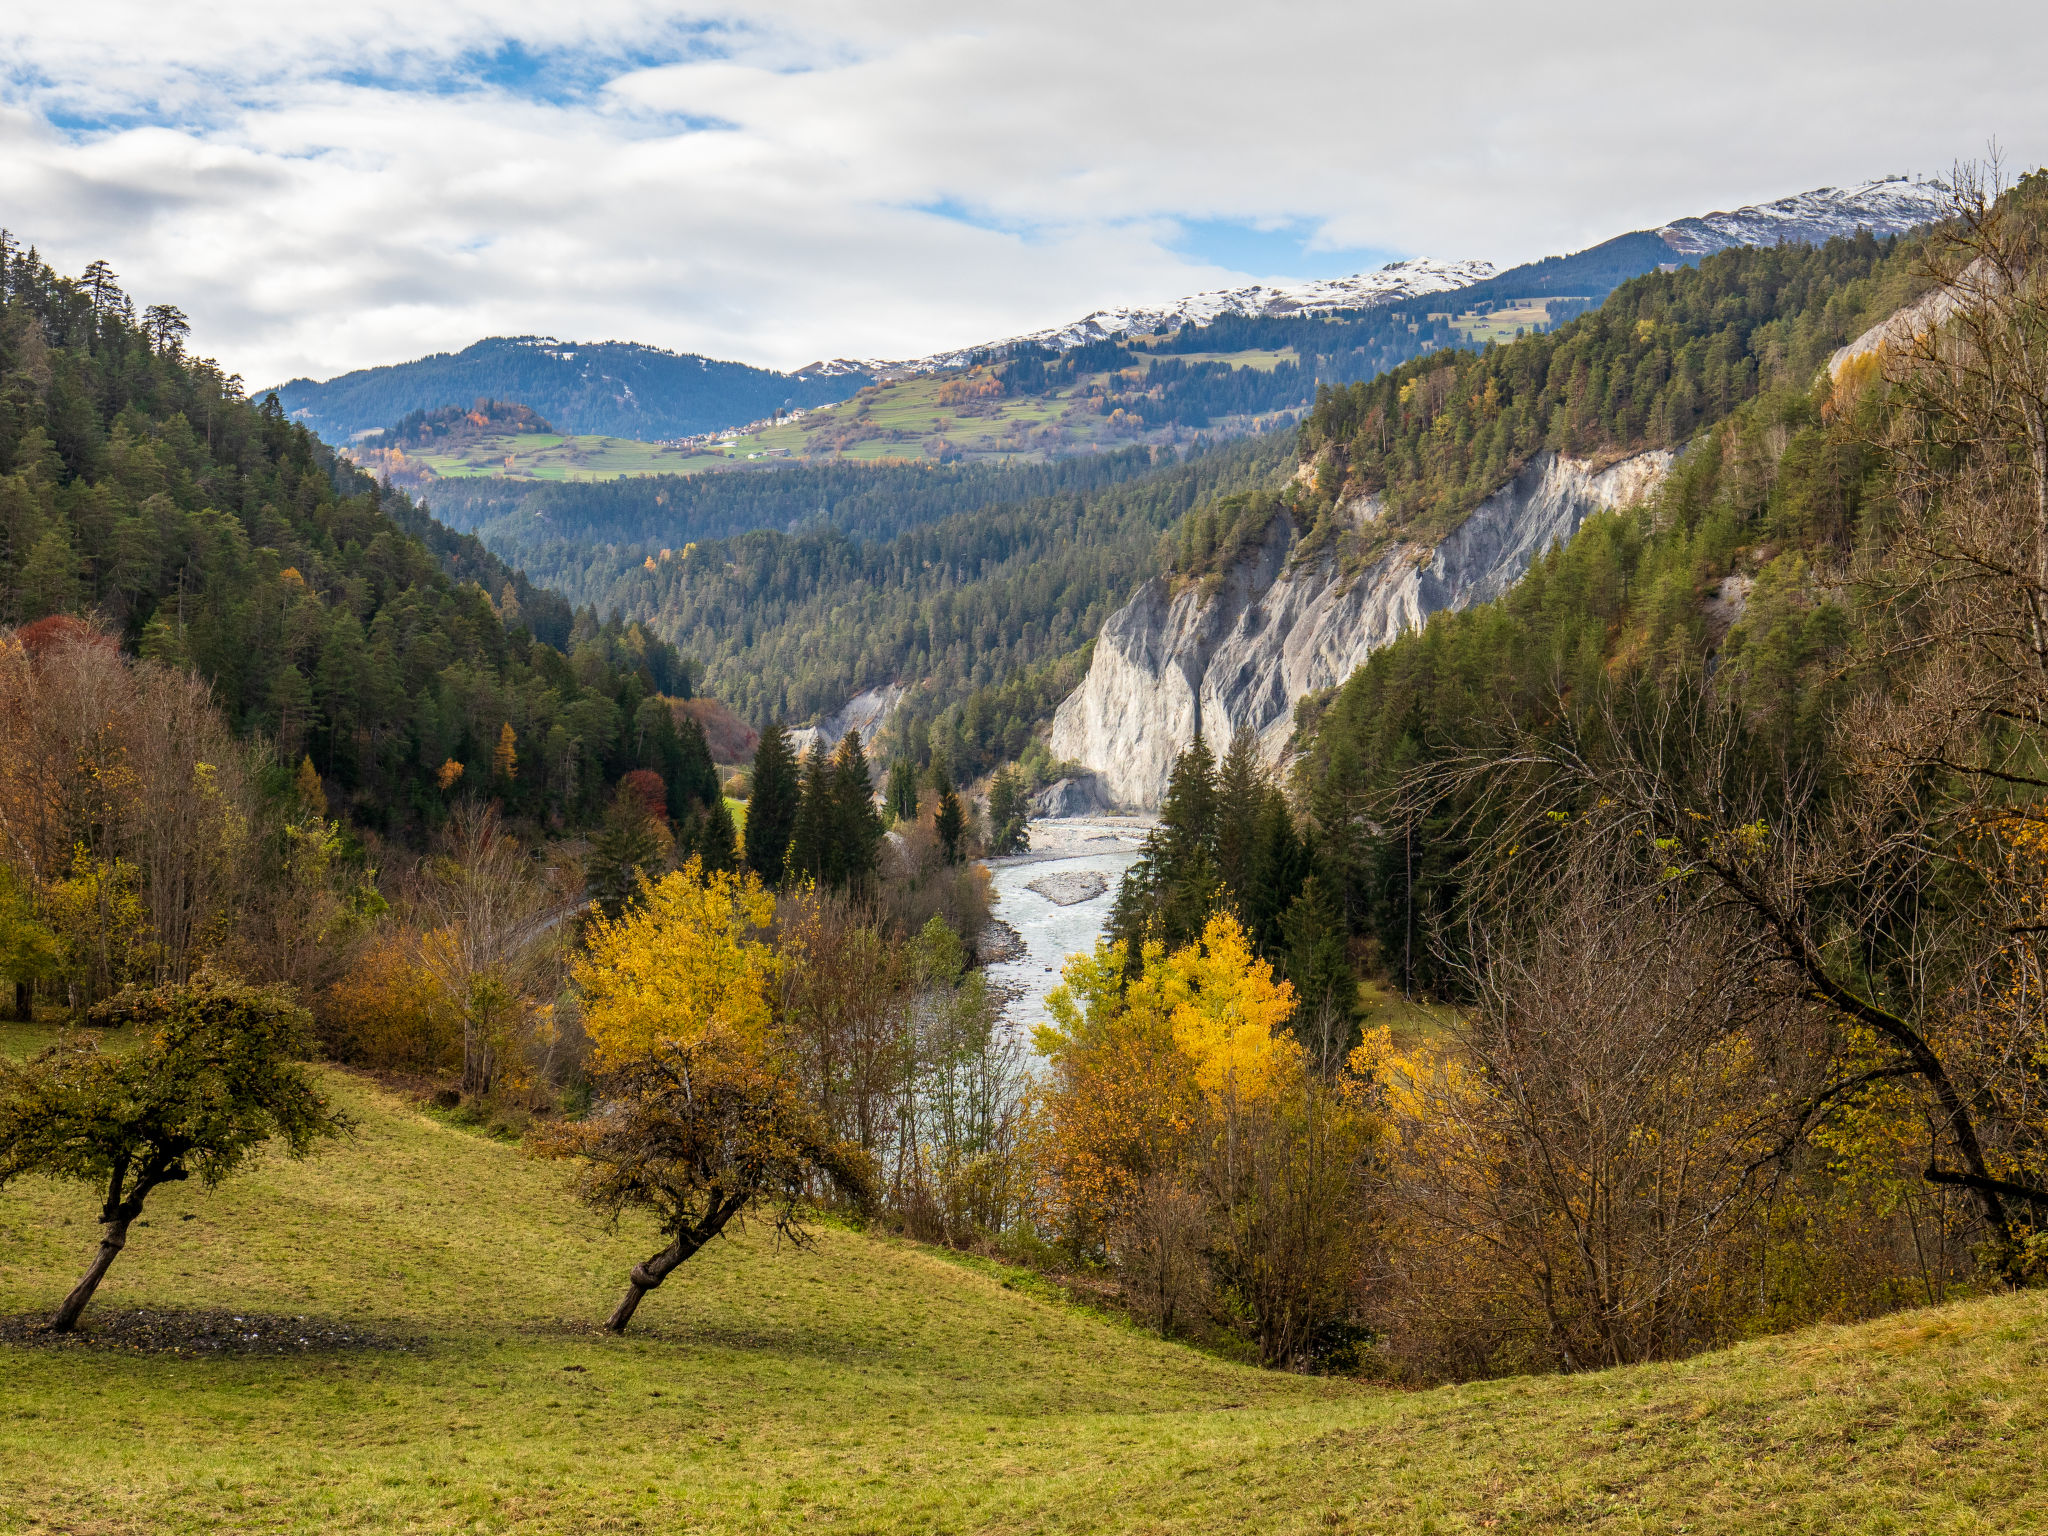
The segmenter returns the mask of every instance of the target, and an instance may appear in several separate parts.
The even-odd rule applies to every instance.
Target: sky
[[[977,7],[909,0],[670,5],[605,0],[335,0],[284,8],[269,0],[67,0],[9,6],[0,17],[0,221],[64,272],[105,257],[138,303],[175,302],[193,319],[192,346],[260,385],[398,361],[505,333],[630,340],[786,369],[823,357],[910,357],[1249,279],[1336,276],[1414,255],[1519,262],[1690,215],[1897,172],[1939,174],[1995,142],[2018,169],[2048,160],[2048,7],[2035,0],[1722,0],[1701,8],[1602,3],[1127,0]]]

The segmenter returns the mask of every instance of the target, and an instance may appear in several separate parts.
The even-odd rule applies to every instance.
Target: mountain
[[[778,410],[839,401],[868,380],[855,369],[832,374],[784,373],[628,342],[575,343],[537,336],[487,338],[457,352],[352,372],[327,381],[296,379],[276,389],[287,414],[336,446],[368,432],[384,429],[408,415],[487,398],[526,405],[566,432],[650,440],[714,432],[769,417]]]
[[[287,768],[311,758],[331,807],[380,835],[417,840],[447,818],[451,784],[488,785],[510,815],[528,826],[582,827],[598,820],[623,774],[653,766],[673,783],[678,731],[661,698],[692,694],[693,668],[639,626],[580,616],[485,549],[341,461],[269,401],[250,402],[218,366],[135,324],[125,295],[64,278],[20,248],[0,254],[0,379],[6,380],[0,438],[0,628],[91,619],[131,653],[197,673],[231,728],[267,744]]]
[[[1036,348],[1062,352],[1119,336],[1177,331],[1184,325],[1207,326],[1225,315],[1281,317],[1364,309],[1464,288],[1494,276],[1492,263],[1476,260],[1444,262],[1418,257],[1352,276],[1292,283],[1260,284],[1200,292],[1158,307],[1126,306],[1097,310],[1075,321],[982,344],[903,361],[841,359],[813,365],[806,373],[864,373],[877,378],[898,378],[969,365],[978,355]]]
[[[1848,188],[1826,187],[1735,210],[1682,219],[1655,232],[1681,258],[1694,258],[1737,245],[1818,244],[1865,229],[1880,237],[1943,218],[1950,189],[1938,180],[1912,180],[1896,174]]]
[[[1648,274],[1617,291],[1600,311],[1506,347],[1417,358],[1385,375],[1321,395],[1301,428],[1302,464],[1289,494],[1236,509],[1204,508],[1180,531],[1174,569],[1145,583],[1101,628],[1084,683],[1057,710],[1049,744],[1052,757],[1090,769],[1111,801],[1146,810],[1158,806],[1177,754],[1202,735],[1219,754],[1238,729],[1252,730],[1272,763],[1294,744],[1297,704],[1344,681],[1434,615],[1493,601],[1596,512],[1651,498],[1681,452],[1767,388],[1788,391],[1799,410],[1820,366],[1908,295],[1910,253],[1869,240],[1728,249],[1673,271]],[[1616,395],[1592,382],[1602,378],[1661,379],[1653,389]],[[1786,321],[1800,326],[1799,355],[1774,357]]]

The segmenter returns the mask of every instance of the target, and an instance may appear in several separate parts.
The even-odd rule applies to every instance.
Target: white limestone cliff
[[[1299,699],[1342,682],[1373,652],[1438,611],[1462,608],[1500,595],[1553,543],[1565,541],[1594,510],[1639,502],[1662,480],[1673,456],[1653,450],[1601,469],[1549,452],[1540,455],[1433,547],[1402,544],[1348,579],[1331,551],[1295,558],[1299,531],[1285,515],[1276,518],[1262,543],[1234,566],[1211,594],[1192,586],[1173,594],[1164,578],[1154,578],[1104,623],[1084,683],[1057,709],[1050,744],[1055,757],[1090,768],[1119,805],[1142,810],[1157,808],[1175,758],[1201,732],[1219,753],[1241,726],[1257,732],[1269,763],[1285,755]],[[1376,518],[1379,508],[1368,500],[1349,509],[1357,522]]]

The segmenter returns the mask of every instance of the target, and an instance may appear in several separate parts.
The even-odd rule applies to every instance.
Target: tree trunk
[[[52,1320],[51,1331],[58,1333],[69,1333],[74,1331],[81,1315],[116,1257],[125,1246],[127,1232],[132,1218],[124,1216],[108,1222],[97,1254],[84,1276],[67,1297]]]
[[[722,1202],[713,1201],[703,1220],[677,1234],[671,1244],[631,1270],[627,1289],[604,1326],[609,1331],[623,1334],[646,1292],[660,1286],[670,1273],[695,1254],[706,1243],[716,1236],[745,1203],[745,1195],[735,1195]]]
[[[13,985],[13,1017],[15,1021],[24,1023],[33,1022],[33,982],[26,980],[16,980]]]

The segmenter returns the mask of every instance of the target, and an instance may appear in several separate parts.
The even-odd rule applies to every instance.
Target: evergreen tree
[[[810,878],[822,887],[837,884],[836,839],[836,800],[831,769],[822,751],[815,744],[803,761],[801,790],[788,850],[788,869],[792,875]]]
[[[702,726],[695,718],[687,715],[673,727],[678,744],[676,783],[672,788],[671,803],[682,806],[692,803],[706,808],[723,798],[713,759]],[[673,721],[673,715],[666,704],[650,700],[654,704]]]
[[[990,852],[998,856],[1023,852],[1028,848],[1028,804],[1021,779],[1013,768],[1005,766],[996,773],[991,781],[988,804]]]
[[[1249,873],[1238,904],[1245,926],[1262,955],[1278,957],[1286,946],[1280,920],[1300,891],[1313,863],[1308,847],[1297,834],[1284,796],[1277,788],[1268,788],[1254,820]]]
[[[677,856],[679,862],[694,854],[699,857],[706,872],[730,871],[738,867],[737,831],[729,808],[721,795],[709,805],[698,808],[691,814],[685,829],[685,839],[678,845]]]
[[[868,765],[858,731],[849,731],[835,753],[833,767],[833,814],[835,884],[842,883],[863,889],[876,874],[882,827],[873,804],[873,789]]]
[[[754,759],[745,838],[746,865],[771,886],[781,880],[797,818],[800,789],[798,766],[793,756],[785,730],[780,723],[771,723],[763,732]]]
[[[963,809],[956,793],[949,784],[940,793],[935,814],[935,827],[946,862],[951,865],[960,863],[963,854],[962,845],[966,827]]]
[[[1286,972],[1299,997],[1293,1026],[1305,1045],[1333,1061],[1342,1061],[1361,1039],[1357,1018],[1358,983],[1349,962],[1342,914],[1316,877],[1310,875],[1280,922],[1286,941]],[[1329,1040],[1321,1040],[1318,1027],[1326,1021],[1332,1026]]]
[[[1147,837],[1144,856],[1126,875],[1113,918],[1119,938],[1126,941],[1135,957],[1142,936],[1157,937],[1171,949],[1194,941],[1225,896],[1216,861],[1217,791],[1214,758],[1200,736],[1176,758],[1158,824]]]
[[[1214,758],[1204,739],[1198,734],[1194,742],[1177,756],[1151,841],[1156,845],[1163,878],[1170,884],[1175,881],[1180,865],[1193,857],[1197,848],[1209,854],[1213,870],[1216,841],[1218,801]]]
[[[885,798],[886,806],[896,820],[906,823],[916,822],[919,810],[919,799],[916,771],[908,759],[899,757],[893,763],[890,770]]]
[[[1242,910],[1253,875],[1258,836],[1267,803],[1267,777],[1255,734],[1247,726],[1236,731],[1217,777],[1215,843],[1217,871],[1231,900]]]
[[[599,830],[593,837],[584,864],[587,894],[607,918],[617,919],[637,897],[641,874],[655,876],[664,862],[661,835],[644,799],[631,786],[621,785]]]

